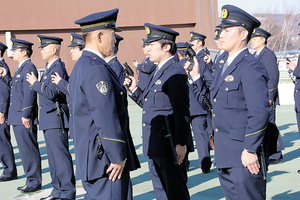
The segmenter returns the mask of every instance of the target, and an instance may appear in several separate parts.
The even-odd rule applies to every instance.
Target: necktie
[[[229,66],[227,60],[223,66],[221,75],[223,75],[223,74],[228,67]]]
[[[220,51],[219,50],[214,59],[214,62],[215,64],[217,60],[220,55]]]

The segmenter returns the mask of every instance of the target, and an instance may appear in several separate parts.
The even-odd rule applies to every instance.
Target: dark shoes
[[[269,164],[272,165],[279,164],[283,162],[283,159],[269,159]]]
[[[9,177],[4,177],[6,176],[2,175],[0,177],[0,182],[2,182],[14,180],[18,178],[17,175]]]
[[[50,195],[50,196],[43,198],[39,199],[42,200],[72,200],[74,199],[64,198],[57,198]]]
[[[296,171],[300,174],[300,170]]]
[[[50,195],[50,196],[43,198],[39,199],[42,200],[60,200],[60,198],[57,198]]]
[[[21,190],[22,193],[28,193],[37,191],[41,189],[41,186],[40,186],[36,188],[30,187],[26,185],[23,186],[19,187],[18,186],[17,190]]]
[[[206,170],[202,170],[202,173],[206,173],[205,174],[210,172],[210,169]]]

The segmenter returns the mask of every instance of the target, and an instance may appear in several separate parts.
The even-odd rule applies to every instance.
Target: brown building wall
[[[127,61],[132,67],[132,60],[135,59],[141,62],[144,57],[141,47],[142,41],[141,39],[147,37],[143,25],[146,22],[166,26],[172,28],[180,33],[180,35],[175,42],[184,42],[190,39],[190,31],[201,32],[207,36],[206,45],[209,48],[215,48],[213,40],[214,34],[214,28],[218,21],[217,4],[217,0],[150,0],[84,0],[38,0],[16,1],[0,0],[1,5],[0,30],[0,41],[6,44],[5,32],[9,31],[14,38],[26,40],[34,43],[32,59],[37,68],[44,68],[45,64],[40,55],[39,43],[36,35],[40,34],[60,37],[64,39],[61,49],[61,57],[69,73],[70,74],[75,63],[71,59],[68,46],[70,43],[70,32],[75,32],[80,33],[80,27],[74,24],[74,21],[92,13],[103,11],[115,8],[120,8],[117,22],[117,26],[124,30],[118,34],[125,38],[120,44],[119,52],[117,56],[121,63]],[[14,73],[18,63],[9,58],[6,51],[4,58]]]

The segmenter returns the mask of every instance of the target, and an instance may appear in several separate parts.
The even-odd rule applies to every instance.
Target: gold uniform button
[[[218,129],[216,127],[215,132],[218,132]]]
[[[123,95],[123,91],[122,92],[121,90],[120,95]]]
[[[147,101],[147,98],[145,98],[145,101]]]
[[[143,111],[143,114],[145,114],[145,111]]]
[[[295,91],[298,92],[298,90]]]
[[[40,108],[41,110],[41,107]]]
[[[70,116],[72,116],[71,113]]]
[[[228,91],[228,87],[226,87],[225,90]]]
[[[68,106],[69,108],[69,104],[67,104]]]
[[[155,88],[154,92],[158,91],[156,90]]]
[[[143,123],[143,126],[145,126],[145,123]]]
[[[218,66],[221,68],[222,66],[223,65]]]
[[[214,99],[214,103],[215,102],[218,100]]]
[[[12,105],[12,103],[9,104]]]
[[[13,94],[9,95],[12,96],[12,95]]]
[[[217,115],[213,114],[213,118],[214,117]]]
[[[13,88],[13,86],[10,87]]]
[[[212,70],[215,71],[215,69]]]
[[[17,80],[14,81],[17,82]]]

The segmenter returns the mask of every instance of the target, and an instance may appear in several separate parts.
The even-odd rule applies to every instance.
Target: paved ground
[[[284,163],[270,166],[269,168],[267,182],[267,199],[280,200],[300,199],[300,176],[297,172],[300,167],[300,143],[293,106],[280,106],[277,110],[277,124],[282,136],[286,148],[283,152],[284,156]],[[19,179],[10,182],[0,183],[0,200],[20,200],[31,199],[36,200],[46,196],[51,193],[50,177],[45,144],[43,136],[39,131],[39,142],[42,159],[43,186],[41,191],[27,195],[22,195],[16,188],[25,184],[25,175],[22,166],[18,149],[14,136],[12,139],[18,172]],[[136,171],[131,174],[134,192],[134,200],[148,200],[155,199],[147,164],[147,158],[142,156],[141,123],[141,110],[135,104],[130,104],[129,107],[131,123],[131,130],[136,148],[141,164],[142,168]],[[197,152],[190,153],[190,170],[188,174],[189,178],[188,185],[192,200],[210,200],[225,199],[216,174],[216,168],[212,168],[211,172],[207,174],[202,174],[198,166]],[[81,182],[77,179],[77,199],[83,200],[84,192],[81,186]],[[70,141],[70,150],[74,160],[74,150],[73,143]],[[214,158],[213,151],[211,151],[212,157],[212,161]],[[2,171],[3,167],[0,167],[0,171]]]

